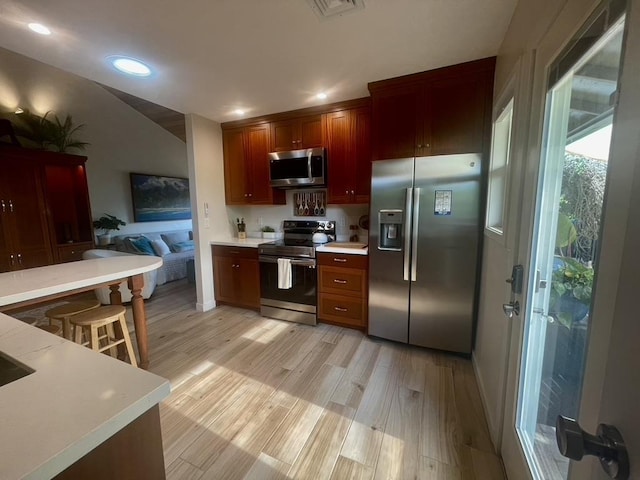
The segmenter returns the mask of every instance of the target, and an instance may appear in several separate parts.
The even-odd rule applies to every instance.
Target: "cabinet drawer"
[[[212,255],[219,257],[244,258],[258,260],[258,252],[257,248],[245,247],[238,247],[224,246],[212,245]]]
[[[322,293],[332,293],[340,295],[345,295],[364,298],[366,290],[366,271],[361,269],[337,267],[322,265],[319,268],[319,291]]]
[[[341,267],[353,268],[367,270],[368,266],[368,256],[364,255],[356,255],[337,253],[335,254],[322,252],[318,254],[318,264],[323,265]]]
[[[58,262],[61,263],[76,261],[82,260],[82,254],[87,250],[91,249],[92,245],[89,243],[80,243],[76,244],[71,244],[57,247],[58,258]]]
[[[323,320],[360,327],[364,327],[366,325],[365,321],[366,317],[366,308],[365,299],[356,298],[339,295],[319,293],[318,317]]]

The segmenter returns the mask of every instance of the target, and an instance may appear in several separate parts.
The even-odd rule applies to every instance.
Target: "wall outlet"
[[[205,217],[203,224],[204,224],[204,228],[206,229],[210,228],[210,219],[207,217]]]
[[[257,218],[257,223],[259,226],[263,226],[264,221],[262,216]]]

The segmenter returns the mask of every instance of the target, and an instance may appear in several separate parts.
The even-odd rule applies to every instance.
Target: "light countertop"
[[[95,353],[87,348],[45,332],[6,315],[0,313],[0,351],[34,370],[32,374],[0,387],[0,444],[2,448],[2,460],[0,464],[0,478],[9,480],[18,479],[47,479],[55,476],[168,396],[170,392],[169,382],[165,379],[105,355]]]
[[[331,246],[332,241],[331,243],[325,244],[316,248],[316,253],[328,253],[332,254],[339,253],[343,254],[362,255],[368,255],[368,248],[367,246],[359,248],[343,247],[335,247]]]
[[[225,246],[244,247],[257,248],[260,244],[272,242],[276,240],[272,239],[254,238],[239,239],[236,237],[227,236],[214,239],[210,241],[211,245]]]
[[[0,273],[0,307],[47,296],[101,284],[139,274],[159,268],[162,264],[162,259],[156,256],[136,255],[129,255],[85,260],[9,272]]]
[[[210,241],[211,245],[243,247],[257,248],[259,245],[276,241],[272,239],[255,238],[239,239],[236,237],[221,237]],[[326,246],[331,244],[316,246],[316,252],[321,253],[338,253],[360,255],[368,255],[368,249],[366,246],[363,248],[347,248]]]

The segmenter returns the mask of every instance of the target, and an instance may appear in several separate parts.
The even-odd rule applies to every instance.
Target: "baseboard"
[[[213,300],[203,303],[197,302],[196,305],[196,310],[200,312],[205,312],[211,310],[216,307],[216,303],[215,300]]]
[[[482,404],[487,422],[488,427],[491,440],[495,453],[499,455],[500,443],[501,440],[500,435],[502,425],[494,426],[493,411],[490,411],[487,404],[486,390],[484,385],[484,381],[479,369],[476,361],[475,352],[473,352],[471,357],[473,369],[475,374]]]

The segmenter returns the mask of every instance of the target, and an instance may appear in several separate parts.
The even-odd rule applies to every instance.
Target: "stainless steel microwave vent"
[[[314,12],[322,19],[331,18],[364,9],[364,0],[307,0]]]

